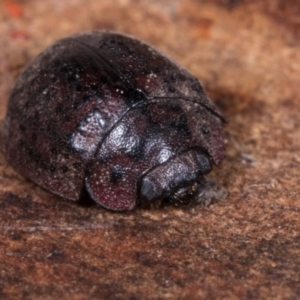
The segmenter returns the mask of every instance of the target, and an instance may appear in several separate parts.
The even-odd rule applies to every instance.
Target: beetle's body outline
[[[85,187],[94,200],[103,206],[115,210],[133,210],[141,197],[151,202],[157,198],[168,197],[177,190],[194,183],[210,170],[213,164],[219,165],[224,155],[224,138],[221,122],[225,120],[204,92],[198,80],[179,65],[150,46],[131,37],[112,32],[98,31],[76,35],[60,40],[41,53],[21,74],[11,94],[2,133],[4,141],[3,151],[6,158],[16,170],[45,188],[63,197],[73,200],[78,200]],[[158,165],[167,172],[165,183],[154,183],[154,177],[149,172]],[[182,178],[178,182],[180,176],[168,161],[181,167],[189,179]],[[181,154],[186,163],[181,165],[175,158]],[[149,194],[140,194],[138,186]],[[194,161],[187,168],[188,161]],[[169,184],[174,185],[171,192]]]

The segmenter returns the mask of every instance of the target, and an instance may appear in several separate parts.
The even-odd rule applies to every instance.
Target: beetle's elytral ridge
[[[169,99],[175,100],[178,99],[186,101],[189,101],[199,105],[206,109],[209,112],[213,115],[219,118],[223,123],[227,124],[228,122],[224,117],[206,105],[202,103],[197,102],[199,101],[194,101],[193,99],[182,97],[158,97],[152,96],[147,98],[149,99],[147,100],[158,99],[162,99],[160,100]]]

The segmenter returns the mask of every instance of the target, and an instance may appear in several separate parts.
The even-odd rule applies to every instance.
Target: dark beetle
[[[19,172],[53,193],[72,200],[78,200],[85,189],[93,200],[105,207],[114,210],[131,210],[138,204],[154,203],[159,200],[165,199],[176,204],[190,202],[201,190],[203,175],[210,172],[213,164],[220,165],[224,155],[224,136],[222,126],[223,117],[205,93],[197,79],[176,63],[145,43],[124,35],[110,32],[99,31],[76,35],[60,40],[37,56],[19,77],[11,94],[2,133],[4,154],[9,163]]]

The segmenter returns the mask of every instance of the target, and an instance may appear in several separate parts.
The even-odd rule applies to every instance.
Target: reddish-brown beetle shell
[[[26,67],[14,86],[10,98],[2,132],[4,154],[9,163],[19,172],[53,193],[72,200],[78,200],[85,188],[94,200],[105,207],[115,210],[129,210],[135,207],[141,194],[151,199],[168,196],[174,190],[185,184],[191,184],[204,174],[210,171],[212,162],[217,165],[221,163],[224,155],[224,139],[221,114],[204,92],[198,80],[179,65],[147,44],[127,36],[110,32],[98,31],[73,36],[60,40],[45,50]],[[155,178],[163,172],[161,179],[155,184]]]

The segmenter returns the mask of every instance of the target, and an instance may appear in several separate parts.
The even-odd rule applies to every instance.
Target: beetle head
[[[166,200],[174,205],[190,203],[198,193],[201,186],[201,182],[203,179],[203,175],[209,173],[212,167],[212,162],[209,156],[200,150],[192,149],[166,161],[166,162],[151,169],[140,178],[139,187],[139,198],[143,205],[151,205],[156,202]]]

